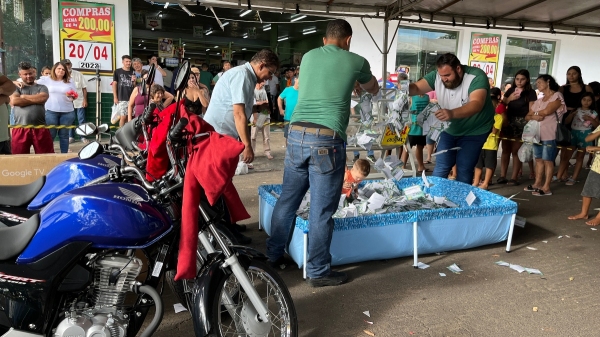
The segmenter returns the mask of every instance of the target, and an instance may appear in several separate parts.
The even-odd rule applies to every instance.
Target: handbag
[[[557,118],[556,138],[555,138],[557,145],[560,145],[567,146],[571,144],[571,133],[567,126],[561,123],[556,112],[555,111],[556,120]]]

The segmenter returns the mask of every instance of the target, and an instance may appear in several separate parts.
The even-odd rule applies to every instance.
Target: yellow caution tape
[[[64,125],[9,125],[8,128],[17,129],[74,129],[78,127],[79,126],[73,125],[68,125],[70,126]],[[120,127],[114,126],[110,126],[110,129],[117,129]]]
[[[587,152],[583,149],[577,149],[576,147],[570,146],[561,146],[557,145],[556,148],[559,149],[566,149],[571,151],[582,152]],[[517,142],[526,143],[536,145],[541,145],[542,147],[542,144],[537,144],[523,141],[522,139],[514,139],[502,137],[498,138],[502,140],[507,140]],[[545,145],[545,146],[549,147],[553,147],[550,145]]]

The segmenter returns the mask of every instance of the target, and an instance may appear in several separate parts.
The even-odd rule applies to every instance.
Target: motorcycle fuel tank
[[[121,162],[120,158],[109,155],[102,154],[90,159],[84,160],[77,157],[67,160],[59,164],[48,173],[44,186],[28,206],[28,209],[34,211],[41,209],[58,196],[66,192],[83,186],[87,183],[108,173],[110,167],[117,165]]]
[[[132,249],[145,248],[169,232],[172,228],[172,224],[168,216],[150,197],[145,189],[138,185],[122,183],[111,183],[88,186],[69,191],[59,196],[47,205],[40,213],[41,219],[40,227],[24,251],[17,259],[17,264],[31,263],[70,242],[91,242],[94,248]]]

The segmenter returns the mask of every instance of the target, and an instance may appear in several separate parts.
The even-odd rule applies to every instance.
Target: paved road
[[[525,229],[515,228],[512,253],[505,253],[505,242],[463,251],[455,251],[442,255],[424,255],[419,260],[432,266],[425,270],[415,270],[409,257],[383,261],[372,261],[340,267],[351,276],[351,282],[342,286],[316,289],[310,288],[303,282],[300,270],[283,271],[281,274],[290,289],[298,314],[301,336],[367,336],[365,329],[377,336],[599,336],[600,322],[594,318],[599,309],[598,278],[600,231],[594,231],[582,221],[568,221],[566,217],[580,210],[580,193],[588,171],[584,171],[581,182],[570,187],[559,184],[553,185],[554,195],[549,197],[535,197],[526,192],[520,194],[518,214],[527,218]],[[252,218],[244,222],[250,227],[247,233],[255,241],[251,246],[265,252],[266,233],[258,231],[258,210],[257,187],[262,184],[281,183],[284,151],[282,132],[272,132],[272,146],[275,159],[270,161],[261,154],[257,155],[254,173],[235,177],[234,182]],[[167,310],[163,323],[155,336],[194,336],[188,313],[175,314],[172,308],[175,298],[168,290],[165,297]],[[494,264],[499,260],[539,269],[544,273],[543,277],[521,273]],[[521,190],[524,185],[513,187],[493,185],[489,190],[507,197]],[[445,268],[455,262],[465,271],[454,275]],[[445,272],[447,277],[440,277],[438,272]],[[362,311],[370,311],[370,319]],[[594,201],[593,208],[600,207]],[[373,321],[372,326],[364,320]]]

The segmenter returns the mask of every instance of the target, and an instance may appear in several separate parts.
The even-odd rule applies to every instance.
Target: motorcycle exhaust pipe
[[[152,287],[148,285],[142,285],[138,282],[132,286],[132,291],[137,294],[143,293],[149,295],[153,299],[155,306],[155,312],[154,317],[147,328],[143,332],[139,337],[150,337],[155,333],[159,326],[163,318],[164,312],[164,308],[162,300],[159,293]]]

